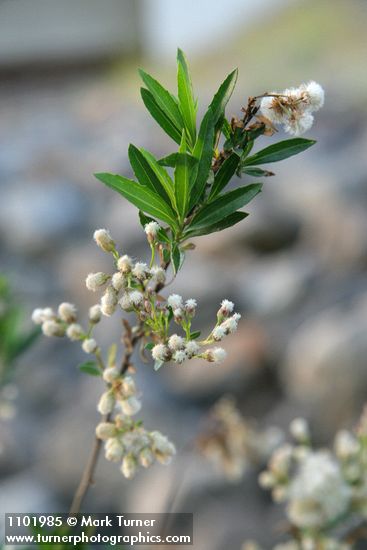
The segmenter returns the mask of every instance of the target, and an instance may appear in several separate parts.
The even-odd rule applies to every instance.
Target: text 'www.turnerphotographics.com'
[[[124,544],[132,546],[147,545],[193,545],[193,515],[189,513],[165,514],[134,514],[130,513],[122,514],[77,514],[73,515],[65,514],[5,514],[5,544],[24,546],[44,544],[57,545],[61,544],[76,546],[82,544],[110,545],[112,546]]]

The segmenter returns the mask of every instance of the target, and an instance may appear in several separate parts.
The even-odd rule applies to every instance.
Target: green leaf
[[[249,166],[247,167],[242,168],[242,173],[244,173],[253,177],[267,177],[273,175],[274,175],[274,173],[267,170],[264,170],[260,168],[256,167]]]
[[[211,190],[209,197],[210,200],[214,199],[227,185],[236,172],[240,161],[240,157],[234,151],[224,162],[216,174],[214,179],[214,183]]]
[[[222,132],[226,139],[229,140],[231,137],[232,131],[231,126],[227,119],[225,118],[223,121],[222,128]]]
[[[170,167],[175,167],[177,162],[178,153],[173,153],[169,155],[158,160],[158,161],[161,166]]]
[[[222,220],[251,201],[261,190],[262,184],[251,184],[246,186],[238,188],[218,197],[213,201],[203,207],[194,218],[190,227],[190,229],[197,229],[212,225]]]
[[[163,361],[157,361],[159,360],[155,361],[154,366],[154,370],[157,371],[162,367],[164,363]]]
[[[150,342],[146,344],[144,348],[144,349],[148,350],[152,350],[155,345],[154,342]]]
[[[182,134],[183,125],[183,121],[177,101],[168,90],[167,90],[155,79],[150,75],[141,69],[139,69],[139,73],[144,83],[153,96],[155,101],[158,106],[178,129],[179,129]]]
[[[190,340],[194,340],[198,338],[199,336],[200,338],[201,332],[202,331],[195,331],[190,334]]]
[[[169,224],[173,228],[177,229],[177,223],[175,215],[171,208],[156,194],[146,187],[141,185],[134,181],[119,175],[104,173],[99,173],[94,175],[95,177],[109,187],[118,192],[138,208],[147,213]]]
[[[192,179],[192,188],[190,194],[190,209],[194,206],[201,197],[205,188],[211,168],[213,153],[214,129],[214,121],[211,109],[209,108],[202,121],[196,143],[193,152],[194,157],[198,160],[198,164],[193,172]]]
[[[146,216],[140,209],[139,214],[139,220],[142,227],[145,228],[145,225],[153,221],[157,222],[156,221],[156,220],[148,216]]]
[[[178,128],[160,107],[159,107],[150,91],[144,88],[141,88],[141,96],[145,106],[152,116],[161,127],[176,143],[180,144],[182,128]]]
[[[236,69],[230,73],[224,81],[219,88],[212,101],[209,107],[212,109],[214,121],[216,125],[218,121],[223,114],[226,106],[233,92],[234,88],[236,84],[238,73],[238,69]]]
[[[285,140],[265,148],[252,156],[247,158],[244,162],[245,165],[257,165],[267,163],[276,162],[290,157],[304,151],[316,143],[316,141],[302,138],[295,138],[293,139]]]
[[[148,163],[150,167],[159,181],[164,190],[168,196],[171,204],[174,209],[176,208],[176,200],[175,193],[174,184],[171,178],[165,168],[159,164],[158,160],[149,152],[141,147],[140,151],[144,158]]]
[[[102,376],[101,370],[94,361],[88,361],[84,363],[79,365],[78,366],[77,368],[82,372],[88,374],[92,376]]]
[[[191,144],[195,144],[196,134],[196,103],[193,96],[193,91],[192,84],[185,56],[182,50],[178,49],[177,55],[178,71],[177,75],[178,85],[178,91],[179,105],[185,126],[186,127]]]
[[[181,268],[183,264],[185,258],[185,254],[183,250],[181,250],[177,244],[173,242],[171,249],[171,260],[174,273],[176,275],[177,273]]]
[[[195,227],[190,228],[186,235],[186,232],[184,237],[196,237],[205,235],[223,230],[233,226],[241,221],[249,215],[245,212],[235,212],[221,220],[211,225],[199,228],[195,230]]]
[[[154,192],[158,193],[167,204],[170,204],[170,199],[155,172],[148,161],[139,149],[134,146],[130,143],[128,152],[130,163],[136,177],[141,185],[144,185]]]
[[[177,162],[174,175],[175,175],[175,194],[177,209],[182,222],[188,209],[189,197],[189,188],[190,168],[188,159],[186,155],[187,147],[185,131],[183,131],[182,138],[179,150],[180,155],[177,158]]]

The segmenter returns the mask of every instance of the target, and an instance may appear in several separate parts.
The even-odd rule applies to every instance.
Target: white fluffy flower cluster
[[[292,88],[286,89],[282,92],[273,92],[263,97],[261,101],[260,108],[263,115],[273,123],[283,125],[285,131],[291,135],[298,136],[304,133],[311,128],[314,120],[313,112],[317,111],[324,105],[324,89],[317,83],[313,81],[301,85],[297,88]]]
[[[77,322],[77,311],[76,306],[70,303],[64,302],[58,306],[57,314],[52,308],[36,308],[32,314],[32,319],[35,324],[41,325],[44,335],[50,337],[62,337],[66,336],[72,341],[81,341],[81,347],[86,353],[93,354],[98,350],[98,345],[95,339],[90,337],[83,329],[81,325]],[[99,322],[101,315],[99,304],[90,308],[89,313],[89,319],[91,326]]]
[[[140,410],[141,404],[136,395],[136,387],[131,375],[121,375],[118,369],[113,366],[104,370],[103,377],[108,386],[108,390],[101,396],[97,409],[103,415],[111,416],[116,406],[120,411],[113,419],[99,423],[96,429],[96,436],[105,442],[105,455],[108,461],[121,462],[121,471],[125,477],[129,479],[133,478],[139,465],[147,468],[156,460],[163,464],[168,464],[175,453],[175,447],[167,438],[157,431],[147,432],[141,424],[133,421],[132,417]]]
[[[223,300],[220,308],[217,314],[217,324],[207,339],[203,341],[196,341],[191,338],[191,334],[187,327],[191,327],[191,321],[196,311],[197,303],[195,299],[188,299],[185,303],[182,297],[177,294],[173,294],[168,297],[166,306],[161,309],[167,317],[171,312],[176,323],[181,326],[190,337],[184,337],[174,334],[157,344],[152,349],[152,356],[155,361],[161,363],[172,361],[178,364],[182,364],[186,359],[200,358],[209,362],[220,363],[226,358],[226,353],[224,349],[219,347],[211,348],[207,348],[207,345],[213,344],[221,340],[227,335],[236,331],[238,326],[240,315],[236,313],[230,316],[234,308],[234,304],[227,300]]]

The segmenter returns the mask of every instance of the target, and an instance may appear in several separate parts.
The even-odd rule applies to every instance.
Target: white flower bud
[[[130,479],[131,479],[135,476],[137,468],[137,464],[135,458],[130,454],[124,456],[123,461],[122,459],[121,471],[125,478]]]
[[[100,304],[96,304],[92,306],[91,306],[89,310],[89,318],[90,322],[97,324],[101,319],[101,308]]]
[[[89,273],[86,279],[86,285],[87,289],[94,292],[96,291],[105,284],[109,277],[109,276],[102,272],[99,272],[95,273]]]
[[[118,292],[127,285],[127,282],[124,276],[121,272],[117,272],[113,274],[111,281],[111,283],[114,289]]]
[[[36,308],[32,313],[32,317],[31,317],[34,324],[41,325],[44,321],[43,311],[45,311],[41,308]]]
[[[97,350],[98,346],[96,341],[92,338],[87,338],[89,339],[84,340],[82,344],[82,348],[86,353],[91,354],[95,352]]]
[[[157,222],[153,221],[148,223],[144,226],[144,230],[147,236],[150,243],[154,241],[160,228],[160,226]]]
[[[112,412],[115,404],[115,399],[113,393],[109,391],[104,393],[103,393],[101,397],[97,406],[97,410],[101,413],[100,414],[104,415],[108,414]]]
[[[59,305],[58,310],[58,314],[61,319],[67,323],[71,323],[76,321],[77,317],[77,311],[76,306],[70,303],[64,302]]]
[[[221,341],[226,334],[226,332],[225,328],[221,325],[215,327],[212,333],[213,337],[215,341]]]
[[[167,300],[169,306],[174,310],[183,308],[183,300],[181,296],[177,294],[173,294],[169,296]]]
[[[200,346],[194,341],[192,340],[188,342],[187,341],[185,348],[185,350],[189,358],[192,358],[193,356],[198,354],[200,350]]]
[[[309,440],[310,436],[310,432],[309,427],[307,421],[303,418],[295,418],[290,424],[289,428],[290,432],[294,439],[300,442],[304,442]]]
[[[140,291],[134,290],[129,293],[129,297],[132,304],[136,307],[137,307],[142,304],[144,298],[142,293]]]
[[[116,434],[116,429],[115,424],[114,424],[110,422],[102,422],[97,425],[96,430],[96,437],[102,440],[107,440],[111,438],[114,438]]]
[[[84,335],[84,333],[82,327],[78,324],[74,323],[70,325],[69,325],[66,331],[66,334],[70,340],[75,341],[80,340]]]
[[[151,450],[148,447],[144,447],[139,454],[139,461],[141,465],[142,466],[146,468],[147,468],[152,465],[155,459],[154,455]]]
[[[124,274],[126,274],[130,273],[132,266],[132,259],[127,255],[123,255],[118,259],[117,264],[118,269]]]
[[[163,344],[156,344],[152,349],[152,356],[154,360],[159,361],[167,361],[169,357],[169,351],[167,347]]]
[[[108,439],[105,446],[105,456],[108,461],[117,462],[119,462],[123,457],[124,452],[124,448],[121,442],[116,438],[111,438],[113,439]]]
[[[183,350],[178,350],[173,354],[173,358],[174,362],[178,364],[182,364],[187,358],[187,355],[185,351]]]
[[[185,346],[185,339],[181,337],[176,334],[174,334],[169,338],[168,343],[169,348],[173,351],[182,350]]]
[[[175,446],[170,442],[166,436],[157,431],[155,431],[150,434],[152,441],[152,450],[157,460],[163,464],[168,464],[171,460],[172,457],[176,452]]]
[[[111,383],[120,378],[121,375],[119,369],[115,367],[107,367],[103,372],[103,378],[105,382],[110,383]]]
[[[164,284],[166,280],[166,274],[163,268],[162,268],[158,266],[153,266],[150,271],[150,272],[152,276],[153,280],[160,284]]]
[[[117,303],[117,297],[116,292],[110,285],[106,290],[104,294],[101,299],[101,310],[104,316],[111,316],[115,311]]]
[[[141,407],[141,403],[135,396],[131,396],[126,399],[119,401],[119,404],[123,413],[124,414],[128,416],[132,416],[136,414],[140,411]]]
[[[59,323],[54,320],[48,320],[43,323],[42,328],[43,334],[48,337],[61,337],[65,335],[65,330],[63,326]]]
[[[54,320],[56,319],[56,315],[52,308],[47,307],[42,310],[42,315],[43,321]]]
[[[140,280],[144,280],[148,277],[149,269],[146,263],[142,262],[137,262],[133,268],[132,273],[136,278]]]
[[[99,229],[94,232],[94,233],[93,237],[96,243],[103,251],[108,252],[113,252],[115,249],[115,244],[108,230],[104,229]]]

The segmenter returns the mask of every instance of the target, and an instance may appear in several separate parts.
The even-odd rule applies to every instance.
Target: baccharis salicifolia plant
[[[178,97],[168,91],[156,80],[144,71],[139,71],[145,86],[141,90],[142,99],[149,112],[178,147],[164,158],[157,159],[151,152],[131,144],[129,148],[129,160],[136,179],[104,172],[95,177],[136,206],[151,250],[149,263],[137,261],[124,250],[120,251],[107,229],[99,229],[94,234],[95,243],[105,252],[111,254],[112,273],[89,273],[85,284],[93,292],[103,292],[100,302],[90,307],[88,327],[84,328],[78,321],[75,305],[62,303],[56,312],[49,308],[35,310],[33,320],[41,325],[45,336],[65,336],[80,343],[84,351],[95,356],[95,361],[84,364],[80,369],[90,374],[101,375],[106,386],[97,407],[103,418],[96,431],[98,442],[105,441],[106,458],[121,463],[122,474],[131,479],[139,465],[147,467],[156,459],[166,464],[175,452],[173,444],[159,432],[150,432],[132,418],[139,410],[141,405],[132,375],[131,356],[138,343],[150,351],[156,371],[169,362],[179,365],[196,357],[215,364],[225,359],[225,350],[216,344],[236,330],[240,315],[234,312],[234,304],[226,299],[222,301],[212,331],[203,340],[192,326],[197,307],[195,298],[185,299],[174,293],[166,297],[162,294],[169,269],[175,277],[182,267],[186,253],[194,248],[191,239],[226,229],[242,221],[248,214],[240,210],[260,193],[263,184],[257,182],[234,187],[228,191],[227,187],[233,176],[266,177],[273,174],[260,166],[288,158],[309,148],[315,141],[297,137],[282,141],[251,154],[255,141],[263,136],[272,136],[276,131],[274,124],[281,123],[295,136],[309,127],[310,113],[323,105],[323,91],[319,85],[312,83],[277,94],[264,94],[249,99],[240,118],[226,119],[225,109],[237,81],[237,70],[232,71],[221,85],[198,126],[197,119],[198,103],[194,95],[187,63],[183,52],[179,49],[177,58],[178,68]],[[112,316],[116,311],[134,313],[136,318],[135,327],[124,319],[124,353],[118,365],[117,347],[113,345],[106,360],[98,343],[93,336],[94,329],[104,316]],[[90,480],[88,473],[83,476],[85,491]],[[80,486],[79,496],[84,492]]]

